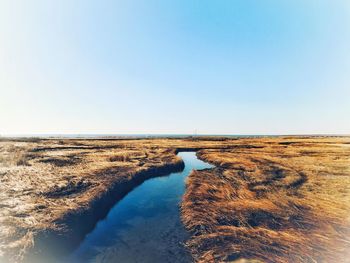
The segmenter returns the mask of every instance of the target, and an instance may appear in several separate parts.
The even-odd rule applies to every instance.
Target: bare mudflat
[[[0,262],[35,262],[41,259],[70,253],[95,226],[97,221],[105,217],[112,206],[135,187],[151,177],[169,174],[183,169],[183,161],[175,154],[180,150],[196,150],[199,158],[216,166],[212,169],[192,172],[189,176],[181,210],[182,221],[191,235],[185,244],[195,262],[215,262],[253,259],[265,262],[347,262],[350,250],[350,137],[277,137],[273,138],[199,138],[177,139],[101,140],[66,139],[58,140],[1,140],[0,145]]]

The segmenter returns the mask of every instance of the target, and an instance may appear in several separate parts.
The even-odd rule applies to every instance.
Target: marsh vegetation
[[[231,261],[242,258],[260,260],[264,262],[348,262],[350,250],[350,149],[348,145],[349,139],[321,138],[282,138],[270,139],[245,140],[254,147],[247,148],[202,150],[197,154],[200,158],[216,165],[216,169],[205,171],[194,171],[189,177],[186,194],[182,205],[183,221],[192,235],[188,245],[197,262],[212,262]]]
[[[258,260],[265,262],[346,262],[350,251],[349,229],[350,201],[350,137],[317,137],[211,138],[200,137],[196,138],[165,138],[134,140],[86,140],[82,139],[12,140],[0,140],[0,258],[7,262],[29,262],[45,253],[42,245],[51,243],[53,248],[69,235],[76,247],[87,232],[91,230],[98,219],[103,218],[111,207],[136,185],[151,177],[183,169],[183,162],[175,155],[179,151],[197,151],[198,158],[217,166],[213,169],[192,172],[189,176],[181,210],[182,220],[191,235],[186,244],[195,262],[210,262],[233,261],[241,259]],[[76,229],[79,224],[88,227]]]

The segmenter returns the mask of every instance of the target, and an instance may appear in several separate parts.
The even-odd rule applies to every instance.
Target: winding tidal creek
[[[185,164],[184,171],[177,173],[172,173],[168,176],[156,177],[146,181],[126,195],[123,199],[116,203],[109,212],[105,219],[98,222],[94,230],[87,235],[80,245],[69,257],[68,262],[120,262],[124,263],[131,262],[155,263],[160,262],[191,262],[191,258],[184,247],[184,243],[188,237],[188,234],[184,228],[180,219],[180,211],[179,207],[185,190],[185,179],[193,169],[199,170],[207,168],[212,168],[212,166],[198,159],[195,152],[180,152],[178,155],[182,158]]]

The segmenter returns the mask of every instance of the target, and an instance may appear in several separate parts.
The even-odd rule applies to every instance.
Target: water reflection
[[[149,179],[132,191],[112,208],[106,218],[100,221],[92,232],[88,234],[80,246],[70,257],[69,262],[150,262],[154,263],[159,262],[191,262],[190,257],[185,250],[182,244],[188,238],[188,234],[184,229],[180,220],[179,207],[180,202],[185,189],[185,179],[194,168],[198,170],[211,167],[210,165],[197,159],[195,152],[182,152],[178,154],[185,161],[185,169],[179,173],[173,173],[168,176]]]

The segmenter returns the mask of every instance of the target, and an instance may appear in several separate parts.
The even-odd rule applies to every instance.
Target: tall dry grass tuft
[[[17,166],[27,166],[31,165],[29,163],[29,158],[27,154],[19,153],[20,154],[15,154],[17,155],[13,158],[15,158],[15,162]]]
[[[123,153],[122,154],[114,155],[110,157],[109,158],[110,161],[113,162],[129,162],[131,160],[130,155],[131,154],[127,154]]]
[[[6,144],[8,145],[3,145],[0,149],[1,153],[0,158],[0,166],[7,167],[15,165],[16,166],[29,166],[30,155],[28,153],[29,149],[27,145],[19,144],[20,145]]]

